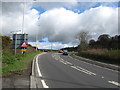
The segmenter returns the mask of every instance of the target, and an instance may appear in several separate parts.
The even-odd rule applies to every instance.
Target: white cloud
[[[58,8],[60,9],[53,9],[49,11],[44,12],[46,13],[41,14],[40,19],[38,22],[40,26],[40,30],[42,30],[39,32],[43,32],[41,34],[41,36],[44,35],[43,37],[46,36],[44,37],[48,37],[49,41],[56,41],[63,42],[67,42],[71,41],[74,37],[75,36],[72,36],[76,34],[72,31],[69,31],[77,28],[76,24],[77,25],[78,14],[71,11],[67,10],[63,8]]]
[[[84,12],[79,14],[74,12],[71,10],[66,10],[66,9],[62,7],[57,8],[53,8],[49,10],[48,10],[40,15],[39,14],[40,12],[34,9],[30,9],[32,8],[32,4],[28,3],[27,5],[26,3],[25,13],[24,32],[28,33],[29,35],[29,41],[31,41],[35,40],[36,33],[37,34],[39,39],[41,39],[44,37],[48,37],[48,40],[54,42],[59,42],[64,43],[63,45],[69,45],[66,43],[75,42],[76,38],[75,37],[78,32],[85,30],[85,31],[89,31],[93,36],[93,38],[95,38],[104,33],[112,35],[114,35],[118,33],[118,8],[112,7],[102,6],[94,8],[89,9]],[[2,34],[5,35],[9,34],[12,31],[16,31],[21,30],[22,22],[22,10],[23,4],[21,3],[17,3],[17,7],[15,3],[11,5],[10,3],[4,3],[3,5],[2,28]],[[61,45],[63,44],[56,44],[54,47],[59,48],[64,46]],[[47,48],[51,46],[49,45],[41,44],[40,48],[41,47],[45,47]],[[41,18],[38,20],[39,16]]]
[[[38,22],[40,26],[40,30],[41,36],[44,35],[46,37],[48,37],[49,41],[57,41],[65,43],[68,43],[72,41],[75,41],[75,35],[79,32],[84,30],[89,32],[97,37],[102,34],[104,33],[108,34],[113,35],[117,34],[118,28],[118,9],[116,8],[100,6],[100,7],[95,8],[91,8],[91,9],[84,12],[80,14],[74,13],[73,11],[67,10],[64,8],[58,8],[46,11],[45,13],[41,14],[40,19]],[[94,32],[97,34],[93,34]]]
[[[2,15],[3,13],[2,18],[2,34],[5,35],[10,35],[10,32],[22,30],[23,16],[23,3],[10,3],[8,4],[9,3],[4,3],[2,9],[3,7]],[[28,3],[26,5],[25,3],[24,16],[24,32],[29,34],[30,40],[30,41],[35,39],[36,31],[38,27],[36,26],[38,26],[37,23],[39,16],[39,12],[37,10],[33,9],[31,9],[30,5],[32,4]],[[15,5],[17,4],[17,6]],[[19,6],[19,10],[18,8]],[[9,10],[10,8],[10,12]],[[6,11],[7,10],[9,11]]]
[[[31,45],[39,48],[40,49],[51,49],[51,48],[55,50],[56,50],[67,47],[73,47],[73,45],[72,44],[68,44],[54,43],[43,43],[33,42],[29,42],[30,45],[31,43]]]

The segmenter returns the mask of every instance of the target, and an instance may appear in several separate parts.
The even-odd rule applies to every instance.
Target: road
[[[78,60],[73,58],[68,55],[68,56],[63,55],[59,53],[45,53],[41,55],[39,55],[37,56],[36,61],[36,68],[37,76],[36,74],[37,79],[36,79],[38,87],[39,88],[43,87],[44,88],[118,88],[120,85],[118,82],[118,71],[116,71],[101,67],[91,64]]]

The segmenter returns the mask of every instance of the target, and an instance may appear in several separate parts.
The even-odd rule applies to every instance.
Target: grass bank
[[[120,55],[118,55],[120,52],[120,50],[113,50],[99,49],[91,49],[89,50],[80,52],[78,55],[86,58],[92,59],[98,61],[107,63],[112,64],[120,65],[119,59],[120,61]]]
[[[10,74],[15,71],[19,71],[22,70],[27,69],[28,65],[28,63],[29,63],[33,60],[34,56],[40,53],[41,52],[34,52],[21,55],[23,54],[19,54],[15,55],[13,54],[9,51],[3,51],[2,60],[2,74],[3,76],[6,75]]]

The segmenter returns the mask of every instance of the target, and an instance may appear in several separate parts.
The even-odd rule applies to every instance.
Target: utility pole
[[[14,35],[15,36],[14,40],[15,38],[15,44],[14,49],[14,53],[16,56],[16,52],[17,44],[16,46],[17,42],[17,32],[11,31],[13,32],[9,32],[13,35],[12,36]]]
[[[24,35],[24,41],[26,41],[26,34],[24,32],[23,37]],[[22,51],[22,55],[23,53],[24,55],[25,51]],[[26,48],[24,47],[23,47],[23,50]]]
[[[26,36],[24,32],[23,33],[24,29],[24,19],[25,7],[25,0],[24,0],[23,5],[23,12],[22,25],[22,33],[24,37],[24,42],[25,40],[25,36]],[[24,54],[24,50],[23,52],[22,50],[22,54]],[[23,50],[25,49],[23,46]]]
[[[16,54],[16,49],[17,45],[16,47],[17,41],[17,32],[15,35],[15,56]]]
[[[25,0],[23,3],[23,16],[22,20],[23,18],[22,23],[22,33],[23,35],[24,25],[24,18],[25,6]]]
[[[36,52],[37,50],[37,45],[38,33],[38,29],[36,32]]]
[[[52,41],[51,43],[51,53],[52,51]]]

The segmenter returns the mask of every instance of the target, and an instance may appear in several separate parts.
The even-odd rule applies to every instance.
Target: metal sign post
[[[17,52],[17,49],[27,49],[28,38],[28,34],[16,34],[18,33],[14,34],[13,35],[12,47],[14,50],[16,55]],[[21,50],[24,51],[26,50]],[[22,53],[23,53],[23,52],[22,51]]]
[[[15,34],[15,56],[16,54],[16,50],[17,38],[17,34]]]

